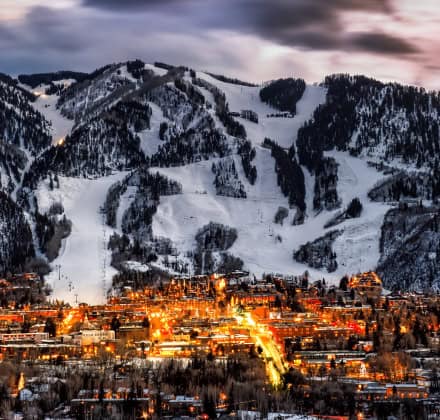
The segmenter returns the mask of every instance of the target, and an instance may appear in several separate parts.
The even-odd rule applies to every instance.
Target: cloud
[[[196,3],[201,0],[82,0],[82,6],[108,11],[129,12],[143,10],[166,9],[170,6],[176,7],[176,8],[181,6],[186,7],[192,3]],[[205,0],[209,2],[213,0]]]
[[[160,15],[150,16],[148,21],[144,15],[108,14],[92,13],[82,10],[57,10],[40,6],[29,10],[24,19],[18,22],[0,23],[0,56],[8,58],[0,62],[0,71],[14,75],[22,73],[31,73],[67,69],[89,71],[106,64],[140,58],[148,62],[161,61],[192,66],[199,69],[218,69],[222,71],[229,67],[232,71],[244,68],[244,60],[252,58],[250,53],[243,56],[243,50],[234,45],[229,44],[227,38],[217,36],[213,34],[201,34],[197,31],[188,31],[171,17]]]
[[[352,44],[360,49],[371,52],[376,53],[390,55],[401,55],[418,53],[419,49],[412,44],[403,39],[383,33],[363,33],[352,36]]]
[[[291,75],[305,78],[310,81],[320,81],[327,74],[337,72],[355,72],[389,80],[426,82],[438,88],[438,74],[424,66],[436,66],[440,55],[431,53],[433,42],[426,43],[424,39],[434,35],[427,35],[424,24],[408,33],[408,24],[394,21],[395,11],[388,1],[378,0],[151,0],[77,0],[76,5],[63,8],[54,0],[53,7],[29,7],[21,20],[0,21],[0,56],[8,58],[0,62],[0,71],[13,74],[67,69],[89,71],[108,63],[140,58],[147,62],[162,61],[234,76],[247,80],[255,81]],[[419,15],[411,15],[413,20],[420,19]],[[417,52],[417,61],[412,57]]]
[[[231,30],[245,34],[252,34],[266,40],[291,47],[319,50],[351,50],[355,47],[360,50],[380,54],[406,54],[415,52],[417,48],[408,41],[393,35],[371,32],[349,35],[340,16],[352,12],[363,13],[367,15],[372,13],[393,16],[394,12],[391,0],[246,0],[88,0],[83,0],[83,5],[99,9],[130,12],[156,13],[166,15],[175,15],[187,27],[196,26],[204,30]]]
[[[392,8],[390,0],[333,0],[330,2],[327,0],[273,0],[269,2],[262,0],[82,0],[83,5],[97,8],[125,10],[142,8],[147,9],[158,5],[181,4],[208,5],[209,7],[225,5],[225,2],[229,1],[228,9],[233,5],[246,4],[250,7],[260,7],[265,4],[267,9],[284,7],[292,11],[299,10],[305,10],[309,11],[321,9],[321,10],[338,9],[365,10],[373,10],[390,12]]]
[[[286,46],[317,50],[355,50],[383,54],[413,53],[418,49],[404,38],[382,32],[377,33],[375,29],[370,29],[366,32],[353,34],[347,31],[346,24],[341,17],[350,13],[361,13],[367,21],[369,14],[386,16],[391,20],[395,14],[390,0],[293,0],[240,0],[241,6],[241,15],[247,17],[247,28],[257,35],[261,37]],[[379,46],[382,41],[384,46]],[[238,25],[236,30],[240,30]]]
[[[86,6],[108,9],[133,9],[149,7],[161,4],[174,3],[181,0],[84,0],[83,3]]]

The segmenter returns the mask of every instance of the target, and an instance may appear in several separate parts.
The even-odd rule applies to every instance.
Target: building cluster
[[[233,117],[240,117],[244,119],[248,120],[254,123],[258,124],[259,120],[258,114],[255,111],[251,110],[242,110],[239,112],[230,112],[229,115]]]
[[[202,357],[221,360],[233,355],[250,355],[264,360],[268,381],[275,387],[296,386],[285,381],[293,371],[306,380],[300,385],[306,394],[312,382],[337,381],[353,385],[356,389],[356,406],[359,412],[368,414],[375,404],[383,404],[410,399],[428,406],[435,414],[440,408],[440,403],[435,397],[440,385],[436,375],[439,352],[439,320],[430,308],[439,308],[439,296],[411,293],[392,294],[384,291],[379,277],[374,273],[363,273],[341,281],[339,287],[326,285],[324,280],[311,284],[306,276],[295,277],[267,276],[263,279],[256,279],[241,271],[227,275],[219,275],[173,278],[168,282],[148,285],[140,290],[133,290],[128,284],[120,295],[110,297],[106,305],[92,306],[83,303],[74,307],[62,304],[26,305],[20,308],[7,305],[0,310],[0,361],[21,364],[96,366],[96,362],[113,363],[121,368],[115,370],[116,389],[83,389],[71,402],[73,412],[85,412],[101,401],[112,407],[126,404],[127,394],[135,410],[150,414],[154,412],[156,389],[131,389],[126,369],[131,363],[162,362],[166,360],[186,360]],[[203,415],[199,395],[164,395],[160,399],[170,414]],[[34,382],[24,379],[11,386],[10,392],[27,400],[37,393]]]

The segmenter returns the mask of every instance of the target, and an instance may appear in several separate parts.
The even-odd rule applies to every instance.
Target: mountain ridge
[[[380,248],[384,215],[397,206],[395,198],[423,200],[429,205],[437,200],[440,147],[439,134],[440,94],[417,88],[381,82],[361,76],[335,75],[327,77],[321,85],[308,85],[297,79],[282,79],[266,84],[261,97],[261,87],[181,67],[154,66],[137,61],[104,66],[92,76],[80,75],[81,81],[59,79],[46,75],[49,85],[28,87],[30,92],[38,92],[34,102],[25,101],[19,114],[20,124],[39,127],[38,138],[43,146],[35,150],[36,141],[17,142],[6,130],[0,156],[2,181],[10,173],[13,162],[17,175],[2,187],[9,195],[16,189],[16,202],[29,221],[31,230],[35,229],[37,211],[47,212],[50,206],[60,200],[64,208],[62,216],[72,220],[73,232],[80,223],[74,211],[69,214],[69,184],[84,190],[90,184],[116,176],[125,188],[119,191],[104,182],[106,190],[99,193],[99,197],[107,196],[81,216],[97,220],[93,228],[106,250],[112,234],[120,237],[98,262],[77,262],[93,267],[95,288],[110,287],[115,264],[122,271],[134,261],[141,267],[188,274],[226,269],[246,269],[258,275],[267,272],[298,274],[308,270],[311,277],[337,281],[345,274],[383,267],[384,250]],[[342,233],[331,241],[331,270],[315,269],[294,260],[294,255],[306,243],[316,241],[330,231],[325,225],[356,197],[364,207],[359,217],[343,219],[337,228]],[[237,231],[237,238],[228,249],[227,266],[225,250],[197,244],[197,234],[211,222]],[[440,265],[437,250],[437,231],[431,228],[428,249],[435,258],[429,262],[431,271]],[[418,288],[439,288],[440,282],[432,276],[416,283]],[[387,287],[398,287],[399,282],[384,269],[383,273]],[[17,81],[1,81],[4,92],[16,92]],[[63,240],[60,258],[68,259],[70,237]],[[65,273],[73,284],[81,284],[73,267]],[[280,206],[288,211],[281,224],[274,221]],[[45,258],[41,244],[35,236],[33,241],[39,257]],[[147,197],[157,183],[163,186],[154,193],[154,208]],[[98,211],[109,212],[102,218],[113,221],[110,227],[94,214]],[[73,293],[65,288],[59,297],[72,301]],[[56,282],[54,271],[46,276],[48,284]],[[399,181],[391,181],[390,172],[401,173]],[[13,146],[21,157],[8,157]],[[165,185],[181,185],[169,191]],[[411,270],[400,268],[407,278]],[[51,134],[61,136],[50,143]],[[54,259],[52,269],[61,260]],[[412,287],[411,278],[404,283]],[[0,101],[6,104],[5,93]]]

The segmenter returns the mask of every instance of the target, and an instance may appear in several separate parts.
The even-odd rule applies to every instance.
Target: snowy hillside
[[[342,227],[348,227],[334,245],[340,263],[337,271],[331,274],[314,270],[292,260],[292,252],[305,242],[316,239],[325,232],[323,226],[334,212],[323,212],[317,215],[311,210],[303,225],[291,226],[292,213],[282,226],[273,222],[279,206],[289,207],[286,199],[278,187],[274,167],[275,163],[268,150],[260,146],[265,137],[271,137],[286,147],[290,147],[300,126],[311,117],[314,111],[325,99],[325,89],[308,85],[303,98],[297,104],[297,115],[293,118],[266,118],[274,110],[261,102],[258,95],[259,88],[229,85],[204,74],[204,78],[224,91],[232,109],[252,109],[258,113],[260,124],[255,124],[239,117],[240,122],[245,126],[249,138],[256,147],[257,182],[253,186],[246,183],[247,200],[216,196],[210,161],[176,168],[159,169],[160,173],[183,184],[183,196],[167,197],[162,199],[153,221],[153,231],[156,235],[171,238],[178,249],[183,253],[193,250],[197,230],[211,221],[238,229],[238,239],[229,251],[244,261],[247,269],[258,276],[266,272],[301,273],[308,269],[313,277],[324,276],[335,281],[345,274],[373,268],[379,259],[379,246],[380,226],[388,207],[379,203],[368,203],[367,192],[382,176],[363,161],[339,152],[328,153],[339,163],[339,175],[338,192],[342,200],[342,205],[347,205],[352,198],[359,197],[366,203],[363,219],[347,221]],[[308,186],[306,199],[311,203],[312,186]]]
[[[307,85],[304,94],[297,103],[297,113],[293,119],[289,118],[280,118],[268,117],[268,115],[278,112],[275,109],[261,101],[259,94],[261,87],[250,87],[231,84],[220,81],[205,73],[198,73],[199,77],[216,86],[225,93],[231,111],[239,112],[242,110],[253,110],[258,114],[259,120],[259,124],[255,124],[241,117],[237,117],[238,121],[245,126],[249,139],[255,144],[260,145],[266,137],[271,138],[283,147],[289,148],[296,138],[299,128],[312,117],[315,110],[319,105],[324,103],[326,98],[326,88],[313,85]],[[211,100],[208,96],[206,100]]]
[[[72,233],[63,242],[59,257],[52,262],[53,267],[57,268],[47,277],[47,281],[53,289],[53,297],[68,302],[86,302],[96,304],[105,302],[107,290],[111,285],[111,278],[117,271],[110,266],[110,253],[107,248],[107,242],[113,231],[110,227],[106,226],[100,209],[104,203],[108,188],[115,182],[123,178],[125,173],[122,173],[94,180],[86,179],[60,177],[60,188],[51,190],[45,182],[41,183],[36,193],[40,211],[46,212],[53,203],[62,203],[67,217],[72,223]]]
[[[58,96],[54,94],[50,95],[45,93],[49,86],[41,85],[32,91],[37,97],[34,106],[40,113],[42,113],[51,124],[50,131],[52,138],[52,143],[55,144],[64,140],[67,135],[70,134],[74,124],[73,120],[70,120],[63,116],[56,106],[58,100]],[[72,82],[67,80],[62,82],[68,84]]]
[[[66,72],[21,76],[20,83],[4,75],[0,80],[0,126],[6,141],[0,143],[0,170],[2,190],[16,202],[17,221],[27,219],[32,238],[28,234],[26,262],[36,256],[50,264],[52,272],[45,278],[54,289],[54,299],[101,302],[117,270],[139,270],[146,273],[150,268],[185,274],[244,269],[258,276],[270,272],[299,275],[308,270],[312,278],[338,281],[344,274],[380,268],[387,282],[393,282],[397,272],[407,272],[406,285],[416,284],[402,254],[395,255],[401,265],[391,264],[383,245],[387,240],[398,254],[399,235],[389,228],[390,217],[406,220],[404,215],[389,212],[402,200],[424,199],[429,205],[440,197],[439,93],[393,84],[386,84],[360,76],[328,76],[322,84],[307,85],[300,79],[280,79],[258,87],[180,67],[145,64],[138,60],[104,66],[90,74]],[[431,245],[438,242],[434,225],[428,235],[420,235],[426,217],[411,217],[415,234],[433,257],[427,260],[420,256],[423,268],[416,286],[433,285],[432,274],[440,264]],[[10,246],[4,246],[3,255],[17,254]]]

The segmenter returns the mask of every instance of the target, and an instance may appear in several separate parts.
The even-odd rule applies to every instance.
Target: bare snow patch
[[[41,86],[33,92],[38,96],[37,100],[33,104],[34,108],[44,115],[45,117],[51,124],[52,143],[55,144],[61,139],[65,138],[71,131],[75,122],[68,119],[61,115],[61,112],[57,109],[56,104],[58,100],[58,95],[45,95],[45,89],[49,86]],[[56,83],[61,83],[61,81]]]
[[[197,72],[199,77],[214,85],[225,93],[230,111],[239,112],[242,110],[251,110],[257,113],[259,118],[259,123],[256,124],[245,119],[238,117],[237,120],[244,125],[249,139],[255,144],[261,144],[265,137],[269,137],[283,147],[290,147],[296,139],[299,128],[312,117],[315,110],[319,105],[325,103],[327,90],[323,87],[312,85],[307,85],[304,94],[297,104],[297,113],[294,118],[274,118],[266,116],[277,111],[269,105],[261,101],[259,94],[261,87],[249,87],[222,82],[205,73]],[[206,100],[210,99],[204,92]]]
[[[335,240],[333,249],[337,256],[338,268],[336,272],[341,276],[350,273],[362,272],[375,269],[380,258],[379,245],[382,224],[385,214],[391,208],[387,204],[370,201],[367,194],[370,189],[380,180],[384,178],[383,174],[368,165],[364,160],[351,156],[343,152],[334,151],[326,152],[326,156],[333,157],[338,164],[338,195],[342,200],[343,206],[346,207],[353,198],[358,197],[362,203],[363,209],[360,218],[346,220],[337,228],[344,229],[344,233]]]
[[[148,104],[152,110],[152,115],[150,121],[150,129],[145,130],[139,133],[137,133],[141,140],[141,148],[146,156],[151,156],[157,152],[159,147],[163,142],[159,137],[160,126],[161,122],[167,121],[163,114],[163,112],[160,107],[155,104],[149,101]]]
[[[149,271],[151,269],[146,265],[136,261],[127,261],[123,264],[125,268],[126,269],[130,271],[135,271],[145,273]]]
[[[60,280],[57,269],[47,276],[47,281],[53,288],[53,298],[72,303],[85,301],[91,304],[99,304],[104,302],[106,291],[111,285],[111,280],[116,271],[110,265],[111,253],[107,248],[108,239],[114,230],[104,224],[104,220],[100,210],[105,200],[108,189],[114,183],[121,180],[126,174],[120,173],[99,179],[83,179],[59,177],[60,181],[60,189],[50,190],[46,182],[41,183],[36,193],[40,209],[47,210],[53,202],[60,202],[64,207],[66,217],[72,221],[72,231],[70,236],[63,241],[63,245],[58,258],[53,261],[52,266],[55,270],[60,265]]]

